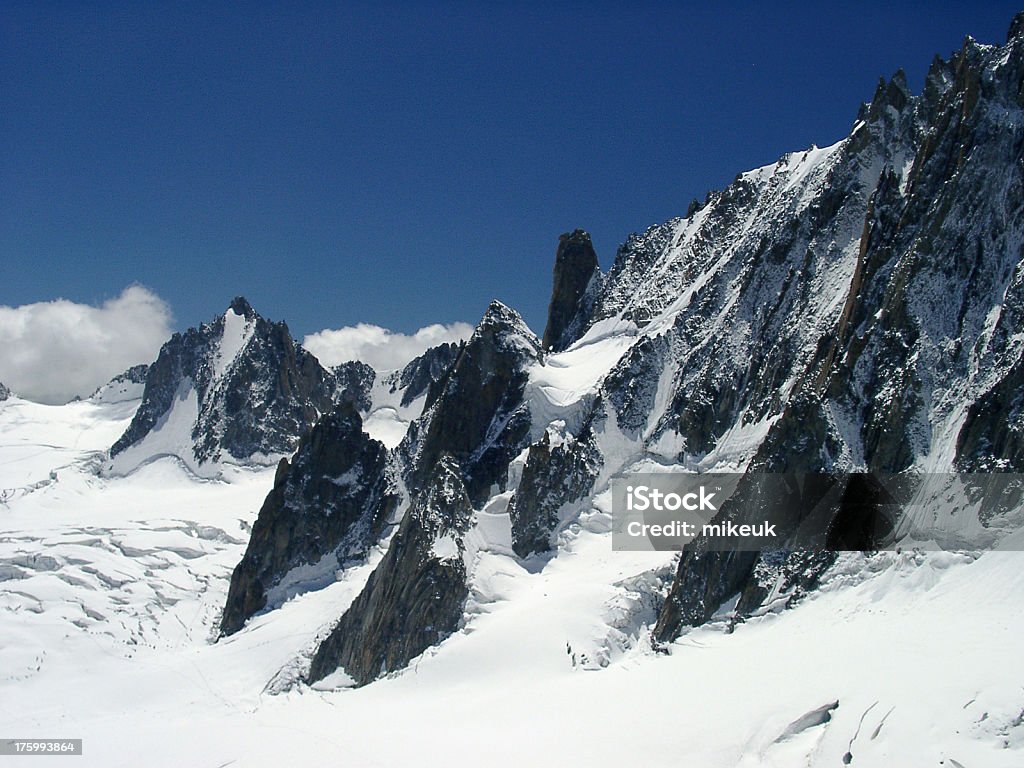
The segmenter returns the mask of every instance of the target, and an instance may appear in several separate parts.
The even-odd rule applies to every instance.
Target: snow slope
[[[155,458],[174,457],[195,473],[214,474],[216,468],[202,467],[194,457],[192,432],[199,415],[199,399],[194,383],[186,377],[180,384],[173,397],[170,408],[157,422],[153,428],[140,443],[132,445],[110,461],[109,473],[113,475],[126,475],[136,468]]]
[[[426,398],[425,393],[406,405],[402,405],[404,390],[395,386],[395,376],[401,371],[387,371],[377,376],[370,393],[371,405],[363,420],[363,427],[365,432],[389,448],[394,448],[400,443],[412,421],[421,415]]]
[[[171,459],[154,461],[126,478],[102,478],[95,473],[96,453],[131,415],[122,404],[43,406],[13,400],[0,405],[0,486],[21,488],[0,507],[0,716],[10,737],[84,738],[83,766],[274,766],[325,762],[351,766],[445,765],[742,766],[840,765],[847,750],[857,766],[930,765],[1015,766],[1024,761],[1024,664],[1018,644],[1024,633],[1024,555],[1016,553],[851,556],[832,571],[824,587],[794,610],[752,618],[729,632],[727,619],[684,634],[664,656],[650,651],[637,628],[653,619],[633,576],[672,565],[665,553],[612,553],[608,534],[583,519],[563,533],[558,553],[539,571],[486,544],[475,554],[474,581],[463,630],[400,673],[361,689],[315,690],[296,684],[316,640],[359,592],[380,552],[324,589],[295,597],[274,613],[256,617],[238,634],[216,643],[213,634],[230,573],[244,548],[248,527],[272,482],[272,471],[226,468],[223,481],[200,481]],[[492,509],[482,525],[493,530],[502,510]]]

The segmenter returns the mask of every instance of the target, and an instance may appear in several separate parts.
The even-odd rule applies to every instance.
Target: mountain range
[[[450,652],[474,653],[471,637],[506,602],[528,623],[540,603],[501,589],[513,572],[555,582],[574,559],[591,559],[615,610],[579,619],[595,631],[558,649],[575,669],[602,670],[630,653],[672,654],[701,627],[725,625],[728,631],[793,607],[796,614],[846,581],[857,584],[907,560],[802,547],[797,535],[806,511],[824,504],[833,519],[867,478],[907,474],[1024,473],[1024,15],[1017,16],[1003,46],[967,41],[947,59],[936,57],[917,95],[898,71],[858,110],[847,137],[829,146],[791,152],[692,203],[684,215],[628,237],[604,273],[587,232],[576,228],[557,239],[548,323],[538,336],[512,307],[492,301],[468,341],[433,347],[397,371],[377,371],[358,360],[328,369],[292,338],[286,324],[268,321],[238,296],[221,316],[170,338],[150,365],[134,367],[74,407],[117,411],[123,431],[106,446],[4,494],[14,501],[57,491],[65,471],[86,471],[103,488],[125,487],[173,465],[210,487],[244,476],[264,478],[250,530],[236,538],[210,529],[210,541],[227,536],[218,578],[223,587],[202,618],[211,643],[227,654],[283,627],[302,638],[260,690],[284,696],[358,688],[413,671],[460,636],[468,639]],[[642,559],[649,566],[611,579],[612,482],[639,473],[811,474],[831,479],[804,490],[776,551],[716,549],[700,538],[680,553]],[[770,748],[783,750],[831,721],[841,701],[808,708]],[[895,510],[908,551],[944,526],[918,504]],[[752,479],[742,484],[722,514],[744,520],[757,513],[758,488]],[[1004,519],[985,522],[993,546],[1014,546],[1018,510]],[[5,580],[22,579],[40,563],[9,560]],[[1008,750],[1024,743],[1017,725],[1002,725]],[[2,409],[22,402],[0,385]]]
[[[250,456],[286,448],[311,425],[292,461],[282,462],[243,561],[235,571],[221,628],[225,635],[242,629],[246,619],[294,592],[295,572],[338,568],[390,535],[388,555],[314,655],[308,682],[344,668],[361,684],[404,666],[459,627],[472,584],[474,551],[493,546],[539,562],[558,550],[560,535],[602,504],[611,478],[639,471],[864,473],[1022,471],[1024,415],[1019,394],[1024,316],[1023,56],[1019,23],[1003,47],[968,42],[948,60],[935,58],[921,94],[911,94],[902,71],[880,83],[870,103],[861,106],[848,137],[831,146],[786,154],[773,164],[745,173],[677,218],[629,238],[604,275],[587,233],[577,229],[558,240],[548,325],[539,339],[513,309],[494,301],[465,345],[428,353],[437,360],[423,376],[423,410],[392,450],[367,435],[353,401],[352,389],[324,386],[331,374],[318,368],[309,378],[317,387],[291,389],[294,417],[283,423],[256,418],[262,437],[237,446],[219,425],[252,413],[271,380],[294,379],[293,342],[258,347],[289,350],[282,358],[260,358],[261,374],[226,383],[216,407],[202,405],[208,385],[201,384],[194,456]],[[652,634],[662,643],[709,619],[735,594],[740,618],[765,608],[765,599],[806,592],[835,558],[783,549],[767,554],[686,550],[667,589]],[[139,439],[155,393],[181,392],[150,373],[139,415],[112,453]],[[493,541],[474,511],[508,520]],[[201,381],[223,353],[210,351],[192,380]],[[407,371],[429,368],[419,359]]]

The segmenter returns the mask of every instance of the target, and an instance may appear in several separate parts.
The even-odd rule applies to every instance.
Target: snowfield
[[[215,630],[233,566],[242,558],[250,524],[272,483],[273,470],[225,467],[219,480],[199,480],[172,458],[159,459],[120,479],[98,475],[103,452],[131,420],[131,403],[80,402],[54,408],[12,399],[0,405],[0,711],[4,738],[83,738],[83,756],[76,764],[93,766],[470,765],[505,766],[770,766],[839,765],[872,766],[1018,766],[1024,763],[1024,556],[1020,552],[847,555],[831,572],[822,588],[792,610],[756,617],[729,630],[728,618],[685,634],[663,654],[652,651],[643,628],[654,616],[639,575],[673,564],[665,553],[614,553],[597,510],[563,533],[557,555],[546,561],[519,562],[482,530],[464,629],[398,673],[361,689],[348,689],[342,673],[312,688],[299,682],[315,645],[360,590],[387,543],[322,589],[294,597],[278,610],[253,618],[241,632],[217,643]],[[481,528],[501,528],[501,509],[481,514]]]

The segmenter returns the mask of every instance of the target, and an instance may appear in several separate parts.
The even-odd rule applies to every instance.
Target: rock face
[[[415,400],[424,395],[440,380],[445,377],[457,359],[464,345],[453,343],[446,343],[431,348],[410,362],[402,369],[392,374],[388,382],[392,394],[401,392],[400,406],[409,407]]]
[[[544,350],[562,351],[579,338],[589,323],[594,303],[601,289],[602,276],[599,264],[588,233],[578,229],[560,236],[554,267],[552,296],[550,302],[547,325],[543,337]]]
[[[10,398],[12,392],[0,381],[0,403]]]
[[[207,324],[174,335],[163,347],[157,359],[147,370],[141,404],[126,433],[111,447],[108,471],[122,475],[156,456],[175,455],[194,471],[205,474],[203,466],[223,460],[246,461],[261,460],[293,450],[300,436],[311,428],[321,413],[328,412],[340,399],[358,400],[360,389],[353,393],[339,387],[336,377],[321,367],[315,357],[293,341],[285,323],[272,323],[259,316],[243,298],[235,298],[224,315]]]
[[[331,369],[335,382],[335,388],[340,400],[352,402],[361,413],[369,411],[372,405],[371,394],[376,377],[376,372],[371,366],[360,361],[349,361],[336,366]]]
[[[293,594],[332,582],[336,570],[349,559],[361,557],[378,539],[385,524],[396,511],[401,498],[383,446],[362,433],[362,422],[353,404],[345,402],[323,417],[300,442],[292,460],[281,459],[273,488],[261,508],[244,557],[233,572],[220,632],[225,635],[238,631],[249,617],[267,607],[274,608]]]
[[[408,662],[455,631],[461,622],[464,603],[468,595],[465,535],[471,524],[472,508],[461,479],[459,467],[450,457],[444,456],[435,463],[433,474],[424,490],[403,520],[384,558],[371,576],[364,589],[318,649],[312,661],[308,679],[313,683],[342,668],[357,685],[369,683],[381,675],[406,666]]]
[[[975,472],[1008,471],[1018,473],[1024,472],[1024,363],[1017,361],[1003,377],[970,406],[963,426],[958,436],[957,451],[957,464],[960,471]]]
[[[238,631],[254,613],[275,607],[295,593],[327,585],[347,558],[357,558],[376,542],[401,503],[398,475],[404,473],[412,501],[385,555],[362,592],[315,654],[309,679],[318,680],[341,666],[360,685],[399,667],[458,628],[468,590],[465,535],[472,521],[471,487],[484,500],[492,485],[505,477],[509,462],[529,444],[530,413],[523,400],[530,365],[539,360],[540,343],[515,312],[495,301],[466,345],[444,345],[429,351],[401,371],[394,384],[410,402],[426,395],[427,408],[393,455],[363,433],[356,406],[346,403],[320,419],[309,435],[303,438],[293,459],[281,461],[273,489],[260,512],[245,556],[234,572],[221,626],[223,635]],[[352,380],[363,381],[359,368],[352,368]]]
[[[468,589],[464,538],[473,512],[467,487],[475,488],[481,500],[528,442],[530,419],[523,397],[530,365],[540,357],[540,343],[515,312],[495,301],[466,345],[442,345],[411,362],[393,382],[412,401],[426,394],[427,409],[393,456],[364,434],[356,406],[345,404],[321,419],[300,445],[292,461],[282,460],[273,489],[260,512],[245,556],[234,572],[221,626],[223,635],[238,631],[252,614],[276,606],[295,593],[327,585],[347,558],[357,557],[376,541],[401,502],[395,464],[403,467],[413,500],[387,552],[365,589],[315,655],[310,679],[319,679],[341,666],[359,683],[369,682],[383,671],[395,670],[458,627]]]
[[[539,441],[530,446],[521,480],[508,506],[514,552],[521,557],[549,551],[552,546],[552,536],[566,519],[571,517],[571,506],[585,497],[591,491],[604,461],[596,441],[592,416],[584,425],[578,437],[556,429],[548,428]]]
[[[423,487],[441,456],[450,455],[459,464],[470,499],[477,505],[489,497],[491,486],[503,484],[509,462],[527,445],[531,423],[529,407],[523,400],[530,365],[540,358],[540,343],[516,312],[496,301],[491,304],[476,330],[445,377],[439,381],[427,396],[428,407],[418,423],[414,424],[401,447],[408,468],[407,481],[413,491]]]
[[[812,240],[789,245],[783,253],[792,277],[779,283],[778,299],[809,284],[833,267],[819,256],[813,242],[853,205],[863,209],[863,224],[841,304],[821,314],[821,331],[796,335],[784,329],[812,328],[790,309],[783,312],[779,345],[768,345],[763,325],[749,325],[752,365],[702,374],[676,400],[686,449],[711,450],[727,430],[760,414],[779,413],[747,470],[754,471],[861,469],[886,474],[911,469],[931,471],[1015,469],[1021,462],[1020,342],[1022,257],[1020,208],[1024,202],[1020,157],[1024,151],[1024,127],[1006,114],[1021,114],[1020,82],[1024,73],[1024,41],[1017,37],[1004,49],[985,48],[969,40],[950,61],[935,60],[921,96],[911,96],[901,73],[880,85],[870,106],[863,108],[852,135],[837,148],[827,182],[805,207],[809,227],[799,218],[782,232],[807,230]],[[700,552],[685,553],[654,635],[671,640],[684,625],[702,623],[733,593],[749,595],[767,559],[746,553]],[[739,278],[753,289],[763,268],[755,264]],[[777,300],[762,306],[765,320],[786,308]],[[828,561],[804,563],[810,583]],[[804,296],[809,303],[827,294],[825,284]],[[765,259],[772,261],[772,242],[763,240]],[[842,184],[857,171],[856,184]]]
[[[779,538],[783,550],[766,553],[712,549],[706,539],[699,537],[682,552],[673,583],[653,631],[654,640],[664,642],[674,639],[684,626],[696,626],[707,621],[730,596],[742,593],[745,600],[743,608],[748,611],[756,609],[776,584],[767,585],[764,575],[770,574],[780,580],[784,572],[793,587],[797,584],[813,585],[822,572],[833,560],[828,557],[805,557],[798,547],[823,547],[825,542],[798,541],[801,524],[814,515],[825,521],[833,520],[840,512],[844,487],[841,480],[832,480],[825,470],[834,468],[823,461],[821,440],[826,442],[825,425],[804,402],[797,400],[792,403],[752,460],[734,495],[724,504],[716,520],[727,519],[740,523],[753,521],[763,516],[765,508],[786,510],[790,517],[779,519]],[[806,473],[818,481],[794,486],[783,500],[774,495],[766,501],[761,481],[762,473]],[[825,533],[825,525],[814,527]]]

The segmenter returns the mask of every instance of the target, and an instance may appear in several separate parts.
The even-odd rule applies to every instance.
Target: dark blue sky
[[[590,230],[605,267],[628,233],[685,212],[688,201],[729,182],[737,172],[771,162],[785,151],[832,143],[847,134],[860,102],[870,99],[878,77],[903,66],[916,92],[934,53],[949,54],[966,35],[1001,44],[1016,6],[1010,3],[821,4],[771,3],[399,4],[253,4],[246,11],[212,3],[1,3],[0,17],[0,304],[15,305],[59,297],[96,304],[138,281],[168,300],[181,327],[210,318],[241,292],[266,316],[287,320],[296,334],[367,321],[407,332],[428,323],[478,319],[493,296],[518,308],[539,333],[544,322],[557,234],[577,226]]]

